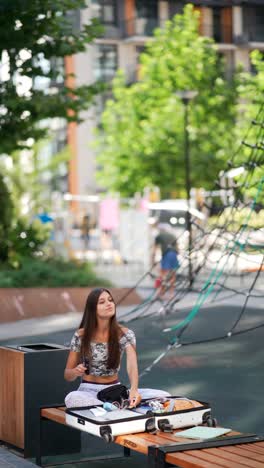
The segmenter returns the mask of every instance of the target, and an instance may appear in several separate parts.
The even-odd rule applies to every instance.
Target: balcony
[[[122,39],[145,38],[151,37],[155,28],[159,27],[159,22],[158,18],[146,17],[138,17],[128,20],[123,20],[118,23],[120,24],[113,25],[105,24],[103,25],[104,29],[100,37],[107,39]]]
[[[109,39],[114,39],[114,40],[123,38],[123,28],[117,25],[115,25],[103,24],[103,31],[100,36],[100,38]]]
[[[140,37],[145,39],[152,36],[155,28],[159,27],[159,21],[157,17],[135,17],[122,23],[122,37],[125,39],[136,39]]]

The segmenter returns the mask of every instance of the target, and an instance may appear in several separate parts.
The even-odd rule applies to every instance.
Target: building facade
[[[227,73],[231,75],[235,67],[241,63],[246,70],[251,71],[250,52],[255,49],[264,50],[264,0],[207,0],[195,1],[159,0],[95,0],[90,2],[88,8],[81,13],[81,21],[85,22],[95,16],[99,18],[104,26],[103,36],[95,40],[93,44],[88,47],[86,52],[71,58],[67,59],[66,68],[76,74],[77,85],[93,83],[97,79],[111,81],[116,73],[117,69],[122,68],[126,73],[127,81],[131,83],[137,79],[139,56],[143,49],[146,42],[152,36],[154,28],[163,26],[164,22],[183,10],[186,3],[192,3],[200,13],[200,33],[215,39],[219,53],[225,56]],[[92,145],[95,129],[98,125],[106,96],[100,96],[96,105],[83,115],[84,121],[81,125],[71,124],[68,128],[68,141],[72,149],[73,157],[69,170],[69,191],[73,194],[94,194],[100,191],[95,179],[96,165],[96,153]]]

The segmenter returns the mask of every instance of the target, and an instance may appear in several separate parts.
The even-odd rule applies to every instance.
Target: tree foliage
[[[53,157],[52,161],[42,163],[38,157],[39,148],[44,137],[51,136],[48,128],[51,118],[57,117],[72,121],[80,122],[80,112],[88,107],[97,93],[101,88],[100,84],[92,85],[72,86],[74,76],[65,72],[64,59],[69,56],[84,51],[89,43],[99,34],[101,28],[96,20],[90,20],[88,24],[78,25],[79,10],[86,7],[86,0],[1,0],[0,5],[0,153],[1,157],[0,178],[0,262],[8,263],[14,267],[19,267],[25,257],[33,257],[39,254],[43,245],[49,236],[48,230],[36,221],[32,221],[34,212],[40,208],[44,209],[43,197],[46,187],[45,183],[41,185],[40,173],[56,171],[60,164],[68,160],[68,149]],[[29,217],[23,217],[21,211],[21,201],[26,193],[29,199]],[[12,164],[6,165],[11,157]]]
[[[86,46],[98,35],[100,28],[95,19],[79,28],[74,26],[79,9],[85,7],[86,0],[1,0],[0,7],[0,65],[1,69],[0,90],[1,103],[0,108],[0,153],[10,154],[15,150],[27,147],[29,139],[37,140],[44,137],[46,133],[45,125],[37,125],[41,120],[56,117],[61,117],[71,121],[78,121],[80,111],[88,107],[93,97],[98,91],[100,85],[82,85],[73,89],[66,85],[63,63],[64,58],[85,50]],[[50,86],[43,87],[44,82]]]
[[[241,193],[248,198],[253,199],[257,196],[257,203],[264,203],[263,180],[264,175],[263,170],[264,159],[263,156],[263,138],[264,132],[263,128],[264,122],[264,68],[263,53],[255,49],[251,54],[251,63],[255,70],[254,74],[244,73],[240,86],[239,92],[240,96],[240,109],[239,117],[237,121],[237,132],[239,142],[244,141],[249,144],[258,146],[254,149],[242,144],[237,152],[235,162],[237,166],[244,166],[248,172],[246,178],[244,173],[236,178],[238,185],[242,184]]]
[[[193,102],[189,104],[189,130],[191,161],[191,175],[192,185],[210,188],[218,174],[234,145],[234,123],[236,115],[236,107],[238,79],[228,80],[225,76],[224,65],[217,51],[212,39],[200,36],[198,30],[198,14],[191,6],[187,4],[182,15],[176,15],[173,20],[167,22],[164,28],[155,30],[154,40],[149,42],[141,57],[140,80],[130,86],[126,84],[124,75],[120,72],[113,83],[113,99],[108,102],[102,117],[102,134],[99,139],[99,160],[103,168],[97,177],[107,186],[119,191],[126,196],[143,189],[147,185],[159,185],[163,196],[184,188],[184,166],[185,162],[184,143],[184,106],[176,92],[182,90],[198,90],[198,95]]]

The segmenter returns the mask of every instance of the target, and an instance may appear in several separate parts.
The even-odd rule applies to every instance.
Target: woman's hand
[[[130,407],[135,407],[139,405],[141,401],[142,398],[138,390],[132,390],[132,388],[129,392],[129,395]]]
[[[76,377],[82,377],[84,375],[87,368],[81,363],[77,365],[73,370],[74,373]]]
[[[83,376],[87,368],[82,364],[78,364],[77,366],[70,368],[71,367],[67,368],[66,366],[64,373],[64,376],[65,380],[70,381],[74,381],[76,378],[81,377]]]

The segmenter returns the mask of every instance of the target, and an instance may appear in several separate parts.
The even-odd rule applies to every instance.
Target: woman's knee
[[[68,394],[65,398],[65,404],[67,408],[79,407],[86,406],[90,406],[98,404],[101,404],[102,402],[96,398],[92,395],[91,395],[87,392],[77,391],[73,391]]]
[[[171,395],[169,392],[165,391],[164,390],[143,388],[144,389],[139,389],[139,393],[140,393],[143,399],[159,398],[163,398],[170,397]]]

